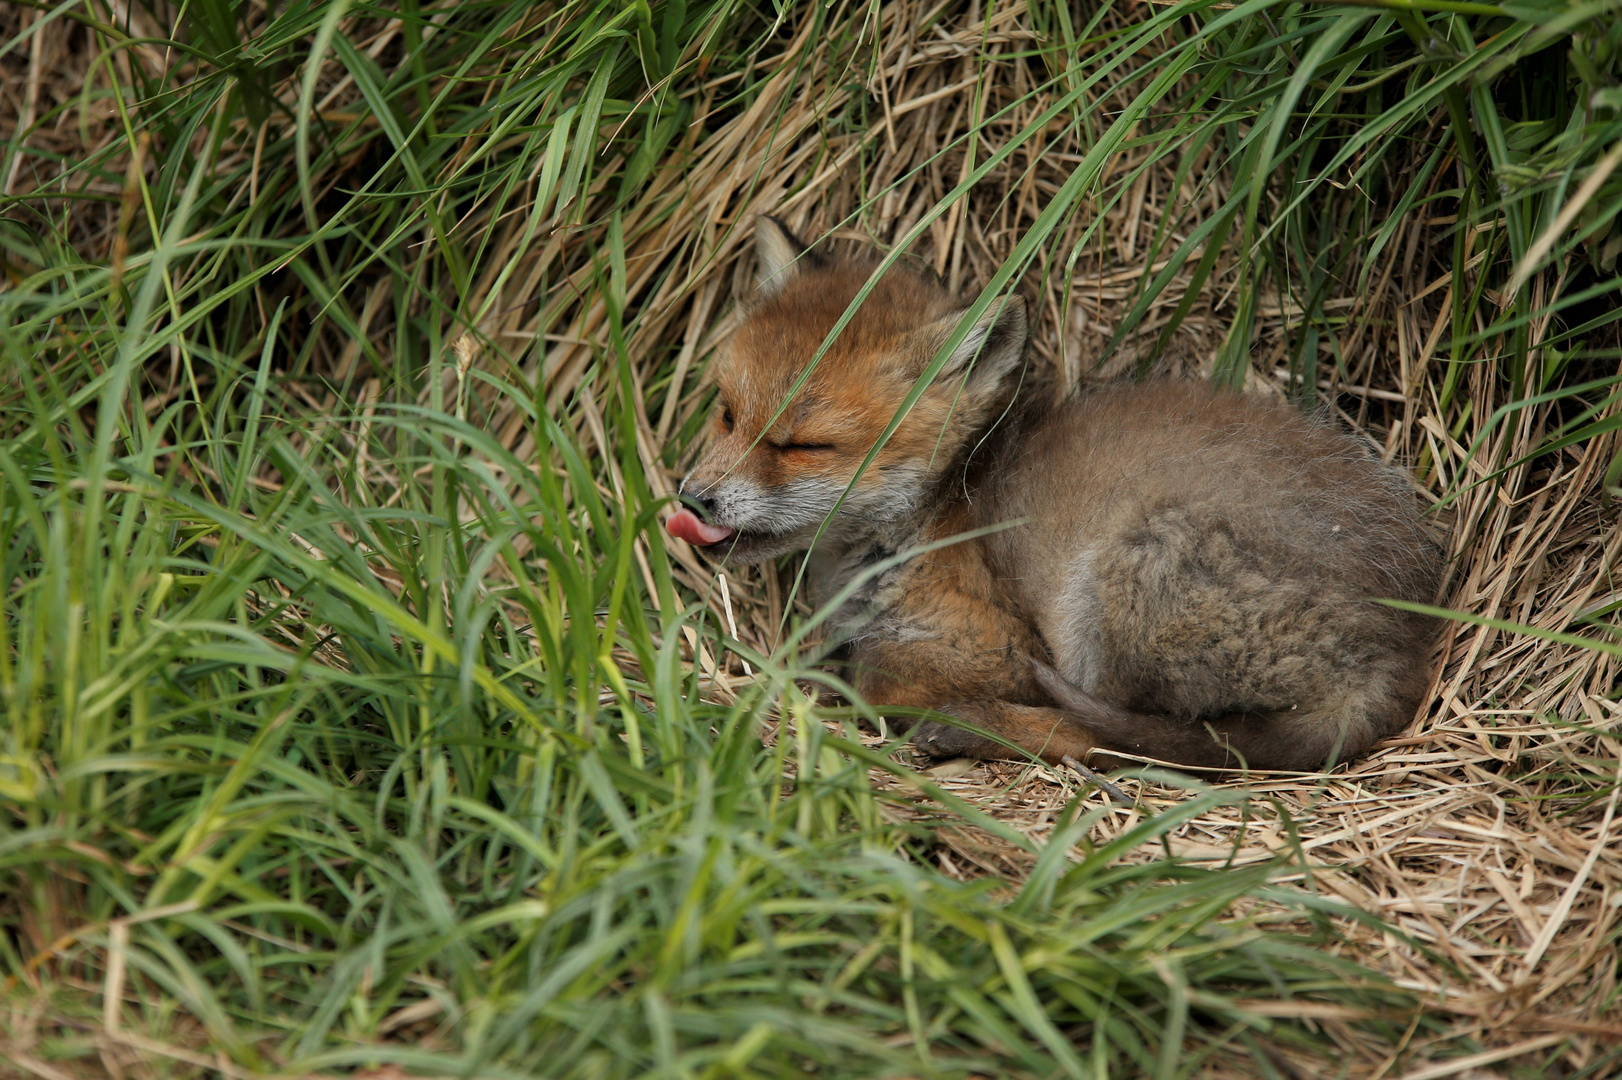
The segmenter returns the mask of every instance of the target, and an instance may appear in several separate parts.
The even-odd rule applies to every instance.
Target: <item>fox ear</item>
[[[807,245],[797,237],[777,218],[767,215],[759,215],[756,226],[757,287],[762,296],[771,296],[779,291],[800,272],[804,263],[819,261],[809,253]]]
[[[1023,357],[1028,336],[1028,322],[1024,297],[1011,295],[996,302],[975,324],[969,333],[947,359],[936,379],[943,380],[969,372],[966,390],[973,395],[982,395],[995,389],[1017,366]],[[964,314],[959,312],[936,321],[929,330],[936,350],[956,329]]]

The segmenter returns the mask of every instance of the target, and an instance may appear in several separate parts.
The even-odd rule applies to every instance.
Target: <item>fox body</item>
[[[1314,769],[1352,757],[1409,722],[1425,689],[1434,621],[1375,602],[1380,597],[1429,602],[1436,589],[1441,555],[1400,474],[1384,466],[1351,436],[1286,406],[1201,384],[1169,380],[1106,388],[1045,405],[1015,395],[1028,332],[1021,299],[1004,300],[972,327],[864,470],[860,466],[964,317],[964,306],[934,282],[898,269],[885,274],[797,391],[804,369],[874,270],[870,259],[832,260],[809,251],[776,221],[763,218],[757,232],[761,293],[717,361],[718,404],[708,444],[681,487],[690,505],[668,520],[668,531],[728,560],[757,561],[809,547],[813,600],[830,598],[869,572],[836,616],[849,640],[854,685],[870,704],[927,708],[959,722],[923,721],[913,740],[932,756],[1007,757],[1010,744],[1053,761],[1113,750],[1196,767]]]

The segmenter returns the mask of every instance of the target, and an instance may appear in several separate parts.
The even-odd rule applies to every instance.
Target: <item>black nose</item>
[[[684,481],[680,490],[680,497],[682,502],[697,510],[707,521],[713,517],[715,506],[715,499],[706,493],[701,493]]]

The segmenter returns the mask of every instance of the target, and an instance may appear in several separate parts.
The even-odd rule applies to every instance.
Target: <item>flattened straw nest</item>
[[[1218,865],[1256,862],[1297,846],[1314,866],[1314,886],[1391,922],[1408,940],[1341,920],[1341,950],[1422,994],[1451,1028],[1414,1036],[1403,1053],[1423,1062],[1426,1045],[1473,1037],[1485,1052],[1403,1074],[1415,1080],[1469,1073],[1568,1041],[1564,1063],[1577,1070],[1622,1033],[1614,1001],[1622,882],[1617,796],[1587,805],[1568,796],[1622,775],[1622,707],[1610,699],[1616,660],[1597,651],[1461,623],[1443,641],[1430,707],[1403,736],[1331,777],[1252,777],[1248,804],[1209,811],[1169,835],[1175,855]],[[753,70],[715,73],[693,105],[701,120],[746,76],[762,83],[755,103],[701,140],[698,122],[671,152],[685,159],[624,214],[629,307],[640,315],[628,345],[639,379],[652,383],[673,365],[667,391],[638,417],[638,450],[656,494],[671,494],[676,476],[659,452],[707,400],[703,365],[752,283],[749,221],[771,211],[812,236],[890,245],[971,168],[958,135],[1042,84],[1022,3],[914,31],[935,6],[896,2],[881,9],[868,123],[851,124],[851,73],[802,18],[761,50]],[[1487,472],[1481,461],[1517,461],[1551,423],[1547,408],[1527,408],[1497,430],[1474,459],[1438,413],[1449,295],[1437,224],[1414,216],[1386,247],[1365,291],[1332,297],[1326,308],[1343,315],[1337,381],[1323,384],[1341,417],[1370,435],[1390,459],[1428,463],[1423,488],[1429,498]],[[1510,471],[1499,484],[1474,487],[1451,505],[1449,607],[1555,631],[1622,595],[1613,574],[1622,528],[1600,501],[1601,475],[1615,448],[1613,434]],[[1185,290],[1174,282],[1134,337],[1099,371],[1093,367],[1147,268],[1149,236],[1169,213],[1186,231],[1218,206],[1227,181],[1196,162],[1183,189],[1174,188],[1175,158],[1136,175],[1065,283],[1065,266],[1040,263],[1022,287],[1036,301],[1033,361],[1062,389],[1124,372],[1146,355]],[[524,370],[609,462],[606,428],[584,377],[608,333],[602,302],[579,307],[595,268],[580,232],[561,229],[522,250],[524,213],[507,213],[468,309],[497,313],[473,329],[500,348],[549,334]],[[958,291],[976,288],[1001,264],[1086,147],[1058,131],[1017,154],[929,229],[917,252]],[[1100,806],[1106,797],[1068,772],[1031,765],[954,763],[934,770],[940,784],[1036,839],[1044,837],[1071,798]],[[781,625],[788,581],[762,568],[729,569],[726,591],[696,552],[672,543],[681,576],[746,643],[768,652]],[[1218,264],[1160,364],[1198,374],[1227,330],[1231,282]],[[947,873],[1022,876],[1027,854],[987,833],[943,827],[935,857]],[[1302,314],[1274,293],[1261,299],[1250,389],[1281,393],[1288,335]],[[1392,1047],[1365,1045],[1333,1010],[1310,1013],[1346,1045],[1353,1076],[1394,1075]],[[1472,364],[1464,386],[1479,418],[1503,404],[1489,364]],[[1031,119],[1043,102],[1033,98],[982,131],[978,161]],[[720,698],[746,676],[736,658],[693,657]],[[1182,803],[1188,792],[1131,779],[1119,782],[1143,809]],[[528,454],[522,417],[498,409],[489,428],[521,455]],[[92,125],[34,135],[69,157]],[[1097,839],[1127,830],[1145,810],[1113,805]],[[357,97],[333,67],[320,106],[337,109]],[[1085,211],[1047,250],[1066,254],[1091,218]],[[354,346],[334,341],[324,363],[334,372],[353,362]],[[1142,158],[1128,153],[1107,167],[1111,183],[1131,177]],[[492,297],[501,267],[519,264]],[[1163,858],[1159,845],[1132,857]]]

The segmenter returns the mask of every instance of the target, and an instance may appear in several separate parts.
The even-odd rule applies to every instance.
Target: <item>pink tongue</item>
[[[683,508],[667,520],[666,525],[667,531],[674,537],[701,546],[706,546],[718,543],[730,537],[734,530],[705,523],[690,510]]]

